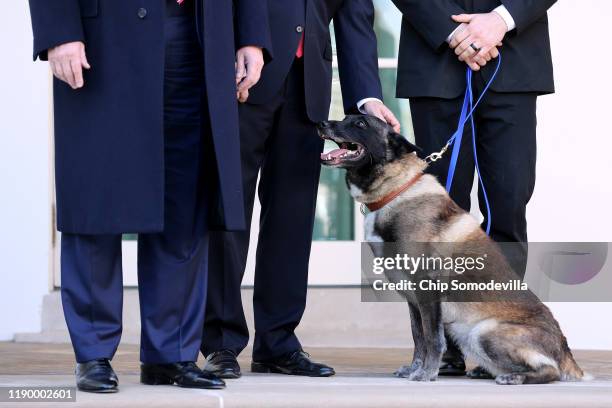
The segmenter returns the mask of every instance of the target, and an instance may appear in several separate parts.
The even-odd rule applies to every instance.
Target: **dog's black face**
[[[323,139],[334,141],[340,148],[321,155],[322,164],[331,167],[345,168],[350,171],[358,171],[385,165],[400,159],[406,155],[421,150],[401,135],[394,132],[388,124],[376,117],[363,115],[349,115],[342,121],[328,121],[319,123],[318,128],[319,134]]]

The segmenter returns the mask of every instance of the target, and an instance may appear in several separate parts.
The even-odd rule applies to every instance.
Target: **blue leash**
[[[439,160],[450,147],[453,146],[449,168],[447,177],[446,190],[450,193],[456,169],[465,126],[469,119],[470,122],[472,135],[472,144],[476,170],[483,195],[487,211],[487,223],[486,232],[489,236],[491,227],[491,208],[479,167],[476,143],[476,131],[473,114],[499,73],[502,61],[502,57],[500,52],[498,59],[496,68],[475,104],[472,86],[473,71],[468,66],[466,74],[466,81],[467,85],[463,104],[457,129],[445,146],[440,152],[430,155],[426,160],[433,162]]]

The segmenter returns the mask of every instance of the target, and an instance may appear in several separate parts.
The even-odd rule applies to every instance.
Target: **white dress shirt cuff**
[[[508,28],[507,32],[511,31],[516,28],[516,24],[514,19],[510,13],[504,5],[502,5],[498,7],[493,11],[500,15],[505,22]]]
[[[376,98],[365,98],[357,102],[357,107],[360,113],[361,112],[363,114],[367,114],[362,108],[367,102],[376,101],[383,103],[382,102],[380,99]]]

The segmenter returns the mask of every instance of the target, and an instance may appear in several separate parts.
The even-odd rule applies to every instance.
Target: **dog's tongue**
[[[324,160],[329,160],[337,158],[348,152],[348,150],[346,149],[336,149],[327,153],[322,153],[321,155],[321,159]]]

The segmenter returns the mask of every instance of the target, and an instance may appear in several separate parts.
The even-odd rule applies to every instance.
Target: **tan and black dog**
[[[348,116],[342,122],[332,121],[319,124],[319,136],[339,144],[339,149],[321,154],[323,165],[347,169],[346,182],[355,200],[368,206],[371,211],[366,217],[366,240],[370,242],[393,242],[401,247],[416,243],[467,243],[493,254],[493,268],[487,268],[479,278],[483,280],[510,278],[513,273],[496,245],[482,230],[477,220],[456,205],[435,177],[424,173],[427,164],[416,155],[418,148],[379,119],[369,116]],[[584,373],[576,363],[558,324],[547,307],[530,292],[521,299],[492,302],[456,302],[421,300],[418,294],[402,293],[408,299],[415,350],[412,363],[399,369],[396,375],[415,381],[428,381],[437,379],[440,362],[446,346],[444,332],[452,336],[466,357],[470,357],[495,377],[497,383],[507,385],[548,383],[554,381],[576,381],[584,378]]]

